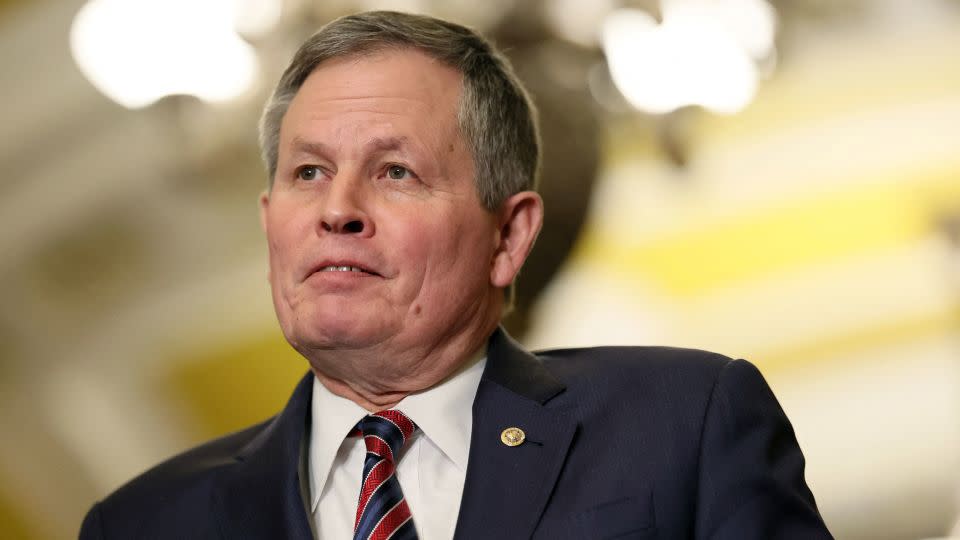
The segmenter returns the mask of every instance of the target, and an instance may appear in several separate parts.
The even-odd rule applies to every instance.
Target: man
[[[701,351],[664,348],[606,348],[528,353],[497,327],[511,287],[539,232],[544,208],[533,188],[540,155],[532,105],[502,56],[471,30],[433,18],[376,11],[333,21],[300,48],[267,105],[261,124],[261,143],[271,182],[259,205],[269,248],[273,301],[284,336],[309,362],[312,371],[298,386],[284,411],[272,420],[199,447],[155,467],[94,506],[82,526],[81,538],[507,538],[636,538],[799,539],[830,538],[803,478],[804,461],[788,421],[755,367]]]

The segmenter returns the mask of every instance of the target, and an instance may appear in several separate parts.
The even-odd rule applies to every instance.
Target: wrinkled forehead
[[[463,76],[458,70],[418,49],[408,47],[399,49],[378,49],[326,59],[309,73],[294,98],[300,95],[306,87],[322,87],[333,96],[345,99],[362,99],[366,97],[388,97],[418,100],[449,109],[452,104],[456,114],[463,92]]]
[[[429,139],[458,137],[458,113],[463,84],[459,72],[437,60],[413,49],[406,49],[359,56],[340,57],[325,61],[309,75],[291,102],[281,125],[281,140],[289,143],[296,137],[305,138],[311,133],[357,138],[414,137]]]

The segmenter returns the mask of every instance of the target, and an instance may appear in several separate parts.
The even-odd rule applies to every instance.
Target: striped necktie
[[[357,426],[363,436],[367,451],[364,465],[362,482],[355,523],[354,540],[417,540],[417,534],[409,508],[395,474],[395,456],[398,456],[405,443],[417,428],[408,417],[396,410],[386,410],[365,416]]]

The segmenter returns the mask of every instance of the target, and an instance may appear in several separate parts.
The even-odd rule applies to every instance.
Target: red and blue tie
[[[353,540],[414,540],[418,538],[411,514],[395,473],[395,458],[416,429],[414,423],[400,411],[386,410],[365,416],[357,426],[364,438],[367,451],[364,465],[362,482],[355,523]]]

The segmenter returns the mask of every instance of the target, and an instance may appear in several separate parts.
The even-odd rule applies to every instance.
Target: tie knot
[[[405,415],[399,411],[390,409],[378,412],[365,416],[357,426],[363,435],[367,451],[393,462],[394,456],[399,454],[405,443],[415,432],[417,426]]]

